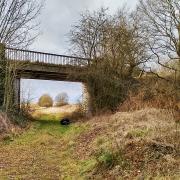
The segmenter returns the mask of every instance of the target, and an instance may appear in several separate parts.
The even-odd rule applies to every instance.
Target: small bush
[[[0,134],[10,132],[11,127],[12,129],[12,124],[6,114],[0,111]]]
[[[97,166],[97,170],[100,169],[111,169],[116,166],[120,166],[123,171],[123,169],[127,169],[129,168],[129,164],[125,157],[124,158],[123,152],[119,149],[115,151],[113,150],[106,150],[102,149],[96,154]]]
[[[151,108],[170,109],[175,109],[173,110],[179,109],[178,104],[180,96],[179,90],[175,89],[172,84],[167,81],[157,78],[154,76],[149,76],[151,77],[146,77],[139,79],[140,84],[141,84],[139,88],[135,91],[129,91],[129,93],[128,97],[120,106],[119,110],[122,111],[131,111],[138,110],[149,107]]]
[[[67,116],[68,118],[74,121],[81,120],[83,120],[83,118],[87,119],[87,115],[85,111],[84,110],[83,106],[80,102],[77,106],[77,109],[71,114]]]
[[[51,95],[45,94],[43,95],[39,98],[38,105],[41,107],[52,107],[53,105],[53,99],[49,96]]]
[[[101,165],[102,166],[106,168],[110,168],[113,167],[114,163],[115,163],[115,159],[114,154],[113,154],[110,152],[106,151],[102,153],[98,158],[99,165],[100,163]]]
[[[102,112],[109,111],[116,111],[119,104],[123,102],[126,98],[128,90],[132,88],[133,87],[135,82],[134,79],[121,76],[116,70],[107,63],[99,63],[97,64],[92,64],[89,68],[84,74],[84,72],[80,73],[80,77],[85,84],[86,84],[89,95],[90,93],[90,99],[91,109],[95,115],[97,113],[100,111]]]

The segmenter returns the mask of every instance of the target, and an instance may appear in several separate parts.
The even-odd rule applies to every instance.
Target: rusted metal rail
[[[31,63],[41,63],[59,65],[63,65],[80,66],[87,66],[90,62],[90,60],[88,59],[77,57],[62,55],[55,54],[49,53],[39,52],[27,50],[18,49],[12,48],[7,48],[6,46],[5,51],[5,55],[8,60],[21,61],[28,61]]]

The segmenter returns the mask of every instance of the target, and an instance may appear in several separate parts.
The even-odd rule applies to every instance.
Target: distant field
[[[44,107],[40,107],[37,105],[32,105],[32,111],[31,115],[36,119],[43,120],[49,119],[47,120],[59,120],[59,119],[64,117],[68,115],[70,115],[74,112],[77,111],[78,107],[77,105],[67,105],[60,107],[50,107],[48,108]]]

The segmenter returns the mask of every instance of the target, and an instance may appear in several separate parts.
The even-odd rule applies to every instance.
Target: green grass
[[[150,131],[150,129],[136,129],[129,131],[127,135],[129,137],[144,137],[148,135]]]
[[[49,115],[50,116],[43,116],[38,120],[33,121],[31,128],[19,136],[7,138],[5,141],[0,144],[0,179],[11,179],[9,178],[18,179],[72,179],[72,177],[75,179],[84,179],[86,173],[92,169],[95,164],[95,160],[91,159],[87,159],[86,161],[79,160],[76,154],[76,144],[77,146],[76,138],[82,133],[88,131],[88,126],[84,123],[75,123],[68,126],[64,126],[60,125],[59,121],[53,116]]]
[[[37,114],[35,115],[35,119],[45,121],[57,121],[67,115],[61,113],[59,114]]]

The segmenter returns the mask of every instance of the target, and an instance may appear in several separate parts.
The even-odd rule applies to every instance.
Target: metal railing
[[[80,66],[86,66],[89,64],[90,60],[83,58],[70,56],[54,54],[50,53],[38,52],[34,51],[26,50],[11,48],[6,48],[5,51],[6,58],[9,60],[20,61],[27,61],[33,63],[41,63],[57,65],[63,65]]]

